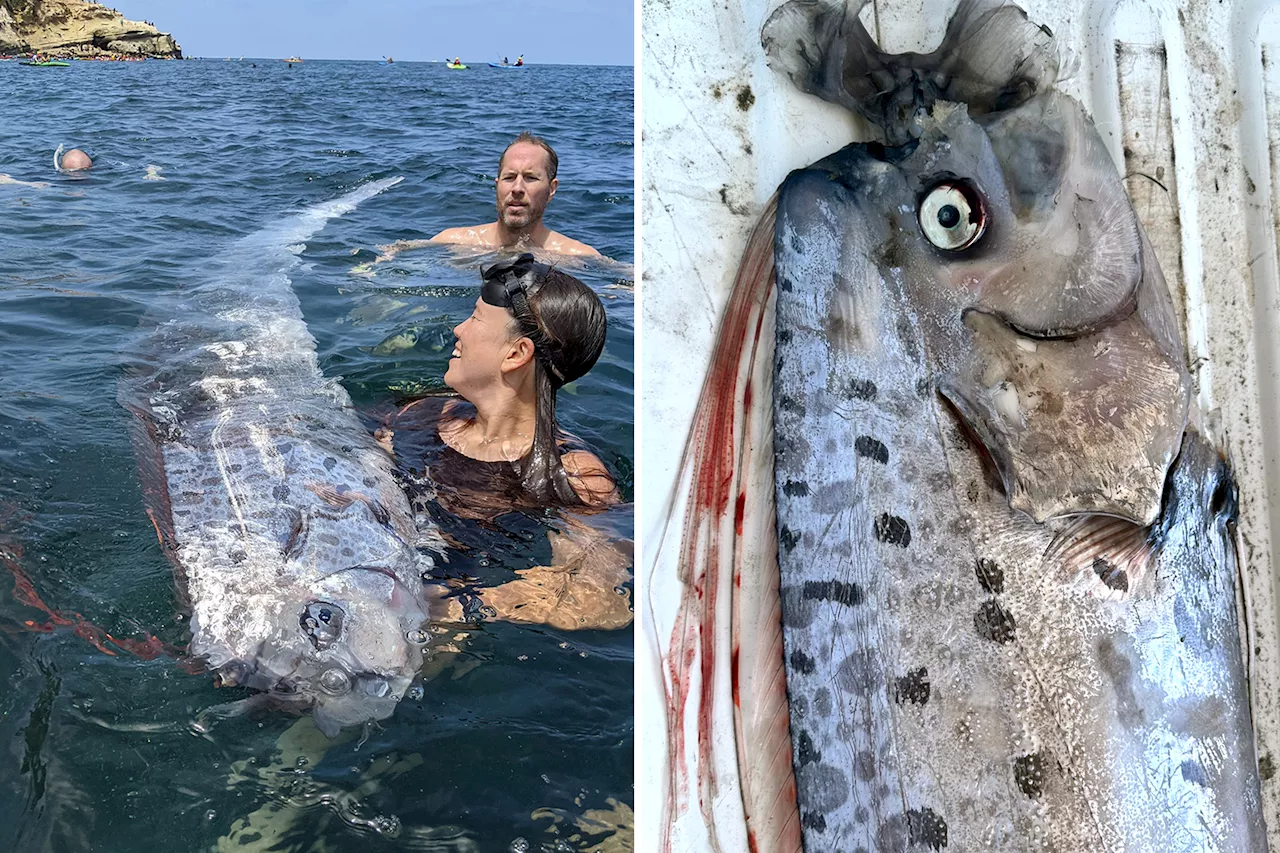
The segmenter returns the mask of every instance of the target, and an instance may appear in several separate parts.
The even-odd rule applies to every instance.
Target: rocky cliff
[[[75,56],[131,55],[181,58],[181,49],[171,35],[161,32],[151,23],[127,20],[116,10],[87,0],[0,0],[0,54],[35,53]]]

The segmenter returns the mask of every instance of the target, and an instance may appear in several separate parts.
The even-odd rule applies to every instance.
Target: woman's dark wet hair
[[[562,434],[555,417],[556,393],[560,387],[585,375],[596,362],[604,347],[607,321],[603,306],[597,295],[583,282],[557,268],[534,261],[532,254],[526,254],[482,268],[482,298],[487,302],[507,308],[513,316],[513,333],[530,339],[534,346],[534,371],[536,422],[531,449],[521,462],[523,486],[538,500],[578,506],[585,503],[570,483],[562,464],[559,444]]]

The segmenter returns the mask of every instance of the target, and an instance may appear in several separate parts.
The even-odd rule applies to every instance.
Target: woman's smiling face
[[[520,338],[513,331],[513,317],[507,309],[493,306],[478,298],[471,316],[452,329],[457,341],[444,378],[445,383],[465,397],[498,381],[501,376],[500,366],[510,351],[512,344]]]

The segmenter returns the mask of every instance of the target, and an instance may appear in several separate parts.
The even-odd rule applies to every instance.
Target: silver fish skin
[[[1188,421],[1190,382],[1167,288],[1111,162],[1081,106],[1052,88],[1057,68],[1051,38],[1015,7],[982,0],[960,4],[937,53],[881,54],[856,17],[859,6],[795,0],[773,16],[763,32],[772,63],[812,92],[850,107],[879,124],[884,142],[853,145],[789,177],[778,193],[776,230],[775,473],[785,669],[801,834],[805,851],[1031,850],[1201,853],[1266,850],[1247,684],[1236,613],[1235,486],[1224,460]],[[980,234],[963,247],[966,225]]]
[[[177,575],[190,616],[190,655],[205,662],[223,684],[248,685],[291,707],[312,708],[316,725],[331,736],[343,727],[390,716],[421,665],[427,616],[422,577],[434,564],[424,547],[438,547],[438,533],[428,519],[416,518],[393,474],[393,464],[358,420],[345,389],[320,371],[315,345],[287,275],[302,244],[333,218],[399,182],[399,178],[370,182],[337,199],[310,207],[240,240],[208,266],[207,275],[184,291],[173,318],[156,329],[154,359],[136,379],[122,383],[121,400],[139,416],[135,443],[150,514]]]

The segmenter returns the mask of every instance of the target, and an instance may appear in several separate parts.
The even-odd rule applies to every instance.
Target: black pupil
[[[959,210],[953,205],[948,204],[943,206],[938,210],[937,217],[938,223],[945,228],[953,228],[960,223],[961,216]]]

